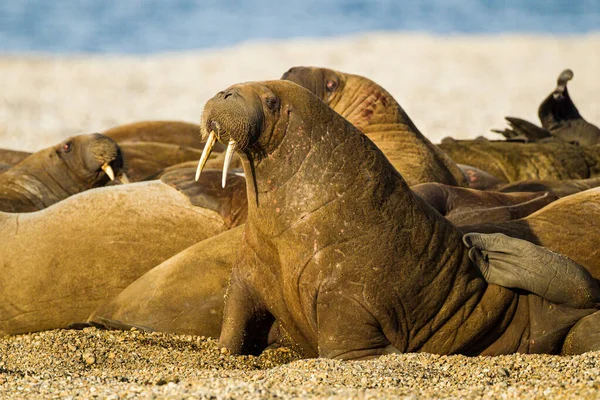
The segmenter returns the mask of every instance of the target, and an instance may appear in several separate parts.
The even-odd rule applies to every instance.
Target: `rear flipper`
[[[522,140],[526,142],[531,142],[541,140],[547,138],[552,138],[551,133],[547,130],[523,119],[512,117],[505,117],[510,127],[500,130],[492,129],[492,132],[501,134],[508,140]]]
[[[579,320],[570,330],[564,342],[562,349],[562,354],[567,355],[580,354],[591,351],[600,351],[600,310]]]
[[[510,237],[500,233],[490,234],[469,233],[463,236],[463,241],[470,250],[469,257],[480,269],[485,279],[490,283],[506,287],[526,290],[554,303],[566,305],[575,308],[600,308],[600,289],[597,282],[584,267],[565,256],[551,251],[545,248],[523,240]]]

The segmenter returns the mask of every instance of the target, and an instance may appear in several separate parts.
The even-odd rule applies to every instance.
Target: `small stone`
[[[503,377],[509,377],[510,375],[510,374],[509,370],[503,367],[498,367],[497,370],[497,375]]]
[[[91,365],[95,363],[96,361],[96,359],[93,353],[89,352],[87,352],[83,354],[83,358],[86,363],[86,364]]]

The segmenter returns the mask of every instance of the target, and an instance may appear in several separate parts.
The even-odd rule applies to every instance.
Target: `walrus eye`
[[[66,142],[62,147],[63,152],[67,153],[71,151],[72,149],[72,143],[70,142]]]
[[[338,87],[338,83],[337,82],[333,80],[328,80],[326,84],[326,87],[328,91],[332,92]]]
[[[267,97],[265,101],[267,105],[268,108],[272,110],[276,110],[279,106],[279,101],[277,97]]]

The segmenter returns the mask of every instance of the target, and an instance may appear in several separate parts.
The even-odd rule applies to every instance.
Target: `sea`
[[[312,38],[340,36],[364,32],[418,32],[444,35],[522,33],[568,35],[600,31],[600,0],[324,0],[104,0],[0,0],[0,53],[40,52],[45,53],[111,53],[144,54],[163,52],[176,52],[234,45],[242,42],[294,38]]]

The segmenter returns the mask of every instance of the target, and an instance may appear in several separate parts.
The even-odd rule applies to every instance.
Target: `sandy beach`
[[[277,79],[293,65],[323,66],[370,77],[393,94],[424,134],[436,143],[444,137],[471,138],[481,135],[499,139],[488,130],[504,127],[504,116],[518,116],[537,123],[537,106],[554,88],[557,75],[566,67],[576,74],[568,89],[581,114],[588,120],[600,125],[600,34],[564,37],[511,35],[501,36],[459,36],[441,37],[411,34],[369,34],[335,39],[277,41],[245,44],[217,50],[144,56],[98,56],[0,55],[0,147],[31,151],[50,146],[73,134],[100,131],[121,124],[142,120],[167,119],[198,122],[205,101],[224,88],[242,81]],[[598,398],[600,394],[600,352],[568,357],[541,355],[513,355],[494,357],[441,356],[429,354],[408,354],[361,362],[343,362],[321,359],[301,360],[289,349],[270,350],[259,357],[234,357],[218,347],[214,339],[135,331],[119,332],[87,328],[83,330],[61,330],[0,338],[0,398],[201,398],[362,398]]]

